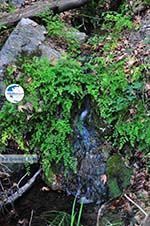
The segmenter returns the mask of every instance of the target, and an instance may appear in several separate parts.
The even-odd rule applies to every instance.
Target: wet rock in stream
[[[90,111],[86,108],[81,114],[78,120],[75,131],[76,135],[75,141],[73,146],[74,150],[74,155],[77,159],[78,165],[77,167],[78,169],[77,175],[68,175],[67,184],[67,191],[75,195],[79,198],[81,202],[85,203],[89,203],[93,202],[102,203],[106,199],[107,195],[107,189],[106,182],[102,180],[106,173],[106,167],[104,155],[100,149],[101,144],[99,135],[94,127],[95,126],[87,126],[86,120]]]

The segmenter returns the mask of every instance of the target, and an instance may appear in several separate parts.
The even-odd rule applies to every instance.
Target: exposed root
[[[37,177],[41,172],[43,170],[39,169],[27,183],[16,191],[16,192],[11,195],[6,197],[4,200],[5,201],[0,201],[0,208],[2,208],[7,205],[9,204],[13,204],[13,202],[23,195],[26,191],[30,189],[30,188],[34,183]]]

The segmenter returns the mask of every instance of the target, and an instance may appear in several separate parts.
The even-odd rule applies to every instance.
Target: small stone
[[[41,52],[41,56],[48,58],[50,61],[55,61],[59,60],[61,56],[60,52],[56,51],[55,49],[43,44],[39,47],[39,48]]]
[[[74,31],[76,32],[72,32],[73,37],[78,41],[79,41],[80,44],[84,43],[86,41],[87,37],[87,36],[84,32]]]
[[[15,6],[17,7],[21,7],[23,4],[24,6],[25,0],[10,0],[10,3]]]

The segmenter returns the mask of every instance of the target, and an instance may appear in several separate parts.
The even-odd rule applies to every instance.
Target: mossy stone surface
[[[128,168],[125,164],[123,160],[120,155],[116,154],[114,154],[108,159],[107,164],[107,169],[108,181],[109,193],[110,197],[114,198],[122,194],[123,190],[130,184],[130,180],[132,173],[132,169]]]

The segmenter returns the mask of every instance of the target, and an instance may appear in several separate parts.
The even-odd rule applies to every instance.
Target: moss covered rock
[[[108,184],[110,197],[114,198],[122,194],[123,190],[130,184],[130,179],[132,174],[132,170],[126,166],[120,155],[116,154],[115,154],[109,158],[107,162],[107,166]]]

